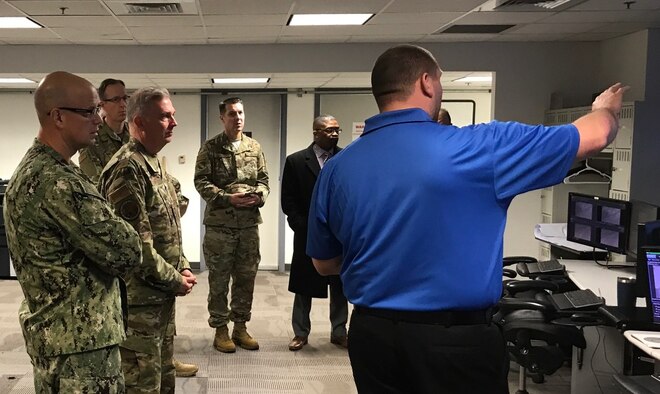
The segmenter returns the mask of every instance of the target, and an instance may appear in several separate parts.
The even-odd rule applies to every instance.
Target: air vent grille
[[[129,14],[156,14],[161,15],[166,14],[182,14],[183,10],[181,4],[177,3],[126,3],[125,5],[127,10]]]

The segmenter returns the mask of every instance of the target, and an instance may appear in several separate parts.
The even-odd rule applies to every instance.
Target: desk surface
[[[657,360],[660,360],[660,349],[655,349],[645,345],[634,336],[640,336],[649,335],[658,336],[659,332],[655,331],[640,331],[630,330],[624,332],[624,336],[634,345],[649,355]]]
[[[635,278],[635,268],[608,268],[601,266],[590,260],[562,260],[558,261],[565,265],[569,278],[581,289],[590,289],[597,295],[605,298],[606,305],[613,306],[617,306],[617,278],[622,277]],[[637,306],[641,307],[645,307],[645,300],[641,298],[637,298]]]

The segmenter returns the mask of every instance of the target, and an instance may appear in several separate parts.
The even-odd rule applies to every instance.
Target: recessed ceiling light
[[[0,78],[0,84],[14,84],[29,83],[33,84],[37,82],[25,78],[21,78],[17,77],[15,78]]]
[[[270,78],[263,78],[212,78],[212,82],[215,84],[254,84],[265,83],[269,82]]]
[[[375,14],[295,14],[289,19],[288,24],[290,26],[317,26],[340,25],[363,25]]]
[[[476,82],[492,82],[492,76],[467,76],[465,77],[453,80],[453,82],[463,82],[467,83]]]
[[[0,28],[42,28],[44,27],[36,23],[30,19],[25,17],[0,17]]]

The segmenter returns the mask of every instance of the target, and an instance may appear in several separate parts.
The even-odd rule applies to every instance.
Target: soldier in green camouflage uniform
[[[195,187],[207,203],[204,219],[206,230],[203,245],[204,257],[209,269],[209,284],[208,309],[210,314],[209,325],[216,329],[214,347],[221,352],[231,353],[235,351],[235,344],[252,351],[259,348],[258,342],[247,333],[246,323],[251,317],[254,283],[260,258],[258,224],[263,223],[258,209],[263,206],[269,192],[268,177],[264,155],[258,142],[242,134],[244,119],[243,106],[240,99],[232,98],[224,101],[220,106],[220,117],[226,131],[204,143],[198,154],[195,172]],[[229,339],[227,325],[230,320],[235,322],[231,340]],[[227,298],[230,279],[232,279],[230,312]]]
[[[166,89],[146,88],[133,93],[128,105],[128,115],[131,137],[130,141],[119,150],[106,166],[100,177],[99,188],[120,216],[133,225],[140,235],[142,242],[143,263],[126,277],[129,307],[128,338],[121,345],[122,364],[128,393],[172,393],[175,387],[175,371],[172,361],[175,330],[175,296],[188,295],[196,281],[182,248],[179,200],[172,177],[162,170],[157,154],[173,137],[173,128],[177,125],[174,115],[175,111]]]
[[[101,106],[105,115],[103,119],[103,123],[98,130],[98,135],[95,144],[81,150],[79,158],[80,167],[83,172],[92,179],[93,183],[97,183],[102,170],[119,148],[129,141],[129,136],[128,127],[125,122],[126,116],[126,108],[128,97],[126,94],[125,85],[123,81],[115,79],[105,79],[101,84],[98,90],[98,93],[101,99]]]
[[[34,92],[35,105],[41,127],[36,139],[18,166],[8,186],[5,198],[4,211],[10,253],[25,297],[19,309],[19,319],[29,355],[33,364],[36,393],[124,393],[124,385],[118,344],[125,339],[122,295],[123,283],[118,277],[141,263],[141,250],[139,236],[129,224],[117,217],[89,179],[70,160],[77,150],[92,143],[101,120],[98,114],[98,97],[94,88],[88,81],[66,72],[56,72],[45,77]]]

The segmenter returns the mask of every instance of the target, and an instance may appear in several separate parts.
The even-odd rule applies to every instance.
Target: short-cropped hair
[[[393,100],[403,100],[409,97],[412,92],[414,82],[423,74],[427,73],[434,76],[439,76],[440,70],[437,62],[432,54],[427,50],[418,46],[410,45],[399,45],[389,49],[379,56],[372,70],[371,78],[372,92],[380,109]]]
[[[105,95],[108,86],[119,84],[120,84],[125,87],[125,83],[122,80],[109,78],[102,81],[98,89],[98,93],[101,100],[108,99]]]
[[[130,98],[127,107],[127,117],[128,121],[132,121],[137,115],[144,115],[147,109],[151,103],[160,101],[165,98],[169,98],[170,94],[168,90],[164,88],[150,87],[142,88],[134,92]]]
[[[240,103],[242,104],[242,100],[240,98],[236,97],[232,97],[224,100],[220,103],[219,108],[220,115],[224,115],[226,111],[227,106],[230,105]]]

